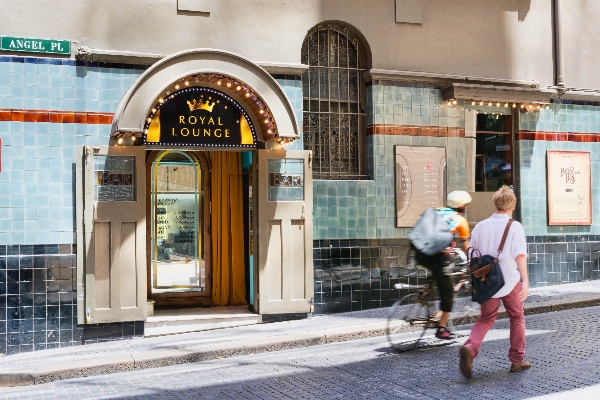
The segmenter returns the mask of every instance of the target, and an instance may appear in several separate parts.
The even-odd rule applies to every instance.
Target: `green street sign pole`
[[[58,54],[71,55],[71,42],[64,40],[45,39],[27,38],[4,36],[0,38],[0,50],[20,52],[29,52],[53,54]]]

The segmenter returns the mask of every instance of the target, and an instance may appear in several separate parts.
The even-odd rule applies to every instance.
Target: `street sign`
[[[45,39],[27,38],[4,36],[0,40],[0,50],[8,51],[27,52],[45,53],[54,54],[64,54],[71,55],[71,42],[64,40]]]

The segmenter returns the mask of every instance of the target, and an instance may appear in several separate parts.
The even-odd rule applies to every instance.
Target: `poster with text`
[[[412,227],[426,208],[444,206],[446,194],[446,148],[440,147],[395,146],[396,208],[396,227]]]
[[[591,191],[591,175],[590,152],[558,151],[547,151],[547,189],[549,225],[592,225]]]

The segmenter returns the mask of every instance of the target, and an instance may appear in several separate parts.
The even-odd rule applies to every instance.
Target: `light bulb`
[[[262,110],[261,108],[259,112],[261,113],[259,114],[261,114],[265,113],[264,112],[263,108]]]
[[[241,86],[237,86],[236,89],[238,92],[241,88]]]
[[[545,105],[547,106],[544,108],[549,109],[549,105]]]
[[[520,108],[524,108],[525,107],[523,103],[522,105],[521,103]]]
[[[246,97],[250,97],[250,93],[246,93]]]
[[[228,82],[226,86],[229,88],[231,87],[231,82]]]
[[[135,136],[132,136],[132,141],[135,142],[136,138]]]
[[[181,87],[178,85],[179,84],[175,85],[175,89],[177,90]]]
[[[531,110],[533,107],[533,105],[530,104],[529,107]]]
[[[189,86],[189,81],[185,81],[185,85],[188,86]]]
[[[512,108],[516,108],[516,103],[513,103]]]
[[[451,101],[448,101],[447,104],[449,108],[451,105]]]
[[[123,138],[119,136],[118,140],[117,141],[117,142],[120,146],[123,142]]]
[[[505,107],[508,107],[510,105],[507,103],[505,103]]]
[[[472,105],[474,106],[475,105],[475,101],[472,101],[471,104]]]
[[[217,85],[221,85],[221,81],[219,80],[215,83],[217,83]]]
[[[483,105],[484,104],[483,101],[480,101],[480,105]]]
[[[500,105],[499,101],[498,103],[497,101],[496,106],[499,107]]]
[[[164,103],[164,99],[160,98],[159,99],[159,103],[162,103],[160,104]]]
[[[452,102],[453,105],[456,105],[457,103],[456,99],[455,101],[454,99]]]
[[[490,103],[487,105],[492,106],[492,102],[488,102]]]

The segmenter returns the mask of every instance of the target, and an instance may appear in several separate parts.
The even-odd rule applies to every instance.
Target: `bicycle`
[[[435,329],[441,312],[438,308],[440,302],[435,300],[435,283],[429,278],[426,283],[419,285],[404,284],[400,283],[393,286],[398,289],[417,290],[397,300],[388,312],[387,331],[387,338],[392,348],[399,352],[403,352],[417,347],[428,329]],[[459,310],[453,312],[448,322],[448,326],[458,326],[474,323],[478,318],[478,311],[476,303],[471,303],[471,287],[470,276],[467,266],[467,262],[463,252],[457,249],[453,249],[452,262],[447,268],[451,270],[459,269],[448,274],[455,280],[458,276],[459,280],[454,286],[455,299],[453,308]],[[427,278],[431,275],[426,268],[419,266],[409,267],[408,277],[422,277]],[[406,332],[415,332],[411,335],[398,335]]]

